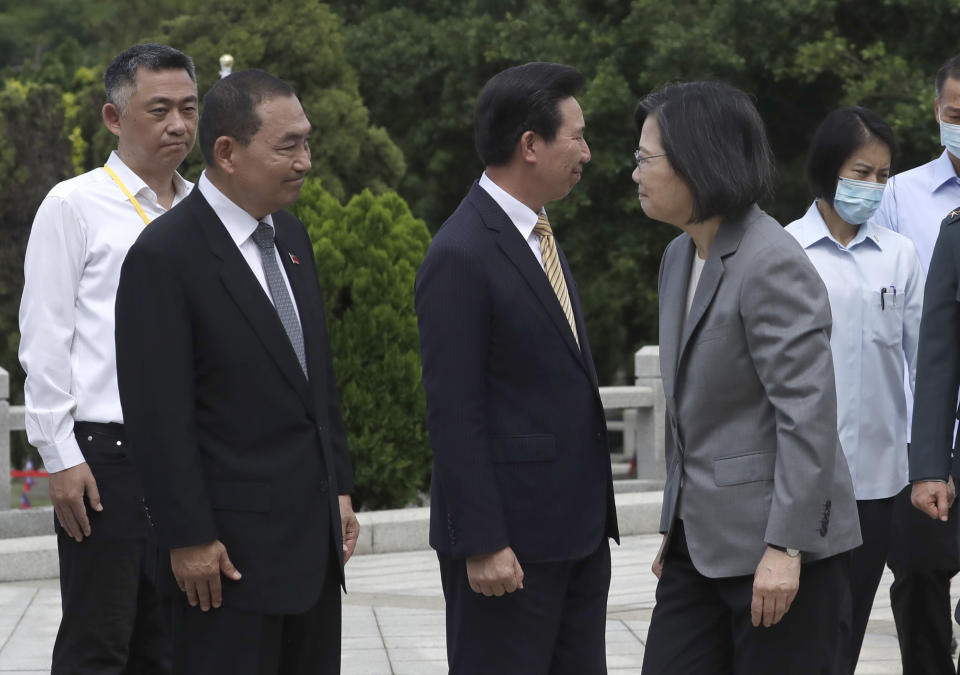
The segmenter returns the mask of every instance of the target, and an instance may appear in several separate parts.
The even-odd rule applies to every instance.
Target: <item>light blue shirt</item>
[[[874,224],[888,228],[905,236],[913,242],[925,274],[926,274],[942,221],[949,213],[960,205],[960,182],[948,155],[945,150],[937,159],[915,168],[895,175],[888,180],[880,207],[871,220]]]
[[[888,180],[879,209],[871,220],[874,224],[888,228],[909,238],[914,244],[925,275],[926,274],[942,220],[954,209],[960,206],[960,183],[948,153],[946,149],[937,159],[893,176]],[[906,381],[903,388],[908,395],[908,441],[911,421],[913,400]]]
[[[905,361],[907,365],[911,392],[915,377],[917,345],[925,279],[915,248],[909,239],[868,222],[860,227],[854,238],[844,247],[831,235],[815,202],[803,217],[785,228],[804,248],[827,288],[833,319],[831,342],[837,390],[839,435],[852,475],[856,498],[862,500],[887,498],[897,494],[908,482],[906,395],[903,386]]]

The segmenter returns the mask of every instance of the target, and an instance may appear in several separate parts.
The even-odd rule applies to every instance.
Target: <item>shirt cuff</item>
[[[910,480],[911,484],[919,482],[934,482],[947,483],[949,480],[939,477],[932,477],[930,478],[917,478]]]
[[[56,473],[76,466],[86,461],[72,432],[69,437],[61,442],[37,448],[48,473]]]

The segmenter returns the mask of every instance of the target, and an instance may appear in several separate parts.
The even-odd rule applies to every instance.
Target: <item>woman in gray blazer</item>
[[[667,246],[661,265],[659,287],[661,369],[666,400],[666,481],[660,531],[666,535],[653,570],[660,578],[644,656],[643,674],[716,673],[843,673],[846,669],[840,647],[850,628],[848,554],[861,541],[851,478],[837,435],[835,382],[829,342],[831,316],[825,287],[798,243],[755,204],[768,193],[774,166],[762,121],[748,95],[722,82],[672,84],[641,100],[635,117],[640,136],[633,177],[644,214],[684,231]]]
[[[864,545],[851,552],[850,566],[853,624],[849,651],[850,674],[855,669],[873,602],[888,556],[896,495],[907,485],[907,402],[904,390],[904,362],[911,392],[915,381],[916,356],[923,295],[924,274],[913,243],[906,237],[869,221],[881,201],[896,145],[892,130],[878,115],[863,107],[843,107],[828,114],[817,131],[810,147],[807,172],[815,200],[803,217],[785,228],[802,246],[824,281],[835,321],[831,335],[838,403],[838,432],[852,476]]]

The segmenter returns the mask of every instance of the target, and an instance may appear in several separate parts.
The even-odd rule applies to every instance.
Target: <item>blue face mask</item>
[[[960,125],[947,123],[940,121],[941,137],[941,143],[954,156],[960,158]]]
[[[881,202],[885,184],[851,179],[843,177],[839,177],[833,206],[839,216],[848,223],[854,225],[859,225],[867,221],[875,213]]]

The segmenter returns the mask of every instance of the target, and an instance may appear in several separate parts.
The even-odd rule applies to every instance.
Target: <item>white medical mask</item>
[[[960,125],[940,121],[941,139],[941,143],[954,156],[960,158]]]
[[[839,177],[833,204],[835,211],[845,221],[853,225],[859,225],[867,221],[875,213],[881,202],[885,184]]]

